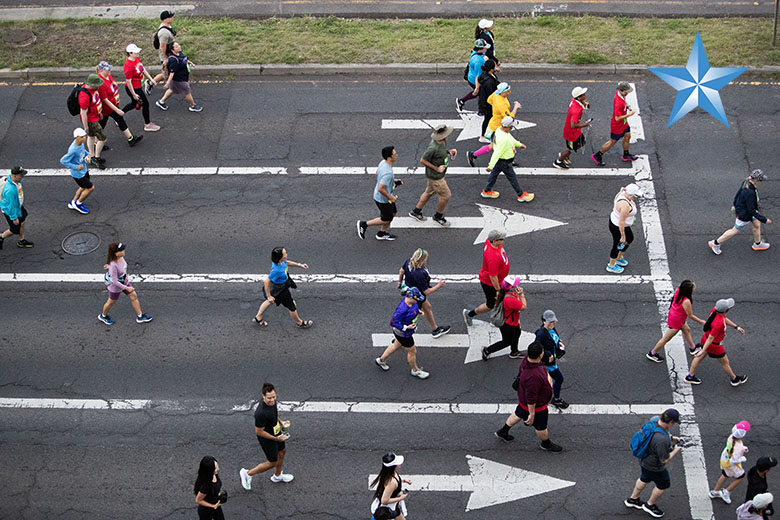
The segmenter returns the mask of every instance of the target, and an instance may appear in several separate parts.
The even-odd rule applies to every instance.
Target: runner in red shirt
[[[98,89],[103,109],[103,118],[99,121],[101,128],[105,129],[109,117],[114,120],[127,139],[128,144],[133,148],[144,136],[133,136],[128,127],[123,117],[125,112],[119,108],[120,99],[118,89],[118,85],[110,73],[112,66],[105,61],[101,61],[96,68],[97,73],[104,82]]]
[[[482,268],[479,273],[479,281],[485,295],[485,302],[472,310],[463,309],[462,313],[467,326],[472,326],[474,316],[488,312],[496,306],[498,293],[500,289],[500,285],[508,275],[510,266],[509,261],[503,246],[506,235],[505,231],[491,230],[484,244]]]
[[[570,157],[571,152],[575,152],[585,144],[585,139],[581,129],[590,126],[591,120],[580,122],[582,117],[583,110],[590,107],[586,99],[587,88],[576,87],[572,91],[572,99],[570,102],[564,127],[563,136],[566,143],[566,150],[558,154],[558,158],[554,161],[553,166],[559,169],[568,169],[571,163]]]
[[[102,117],[102,105],[100,95],[98,89],[103,84],[103,80],[96,74],[90,74],[82,86],[83,90],[79,92],[78,99],[80,110],[80,116],[83,127],[88,136],[87,142],[87,146],[89,154],[92,158],[89,164],[100,169],[105,169],[105,160],[100,157],[106,139],[99,122]]]
[[[724,338],[727,325],[734,328],[744,336],[745,330],[726,317],[726,313],[736,304],[732,298],[718,300],[704,325],[704,333],[701,339],[703,346],[702,350],[695,355],[688,373],[685,378],[685,382],[691,384],[701,384],[701,380],[695,376],[696,368],[706,354],[718,360],[723,370],[728,376],[732,386],[736,387],[746,382],[748,378],[746,375],[736,375],[731,368],[729,360],[722,343]]]
[[[610,139],[600,148],[601,149],[590,157],[600,166],[604,166],[603,155],[610,149],[622,138],[623,142],[623,161],[633,161],[638,158],[629,151],[631,134],[629,125],[627,119],[635,114],[636,110],[629,106],[626,101],[626,96],[634,90],[628,82],[622,81],[618,83],[613,102],[613,114],[611,120],[611,132]]]
[[[124,66],[124,73],[126,78],[125,85],[126,91],[132,100],[121,110],[127,112],[137,106],[137,104],[140,100],[145,125],[143,130],[147,131],[157,131],[161,128],[150,121],[150,103],[142,87],[142,81],[145,76],[153,87],[156,83],[149,73],[144,67],[140,60],[139,53],[141,49],[131,42],[126,48],[127,59]]]

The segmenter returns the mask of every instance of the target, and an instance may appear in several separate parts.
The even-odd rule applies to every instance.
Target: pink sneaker
[[[144,125],[144,131],[152,132],[159,131],[161,127],[153,123],[149,123],[149,124]]]

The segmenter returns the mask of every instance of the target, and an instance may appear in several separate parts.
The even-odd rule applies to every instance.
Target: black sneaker
[[[689,375],[686,375],[685,380],[686,383],[692,384],[696,385],[701,384],[702,381],[698,377]]]
[[[511,353],[507,356],[510,358],[513,359],[518,359],[523,357],[523,356],[519,351],[517,352],[509,352]]]
[[[102,162],[98,160],[99,159],[94,157],[90,160],[89,165],[91,166],[100,169],[105,169],[105,166],[104,161]]]
[[[697,343],[693,348],[689,348],[688,350],[691,355],[695,355],[701,351],[703,347],[701,343]]]
[[[596,153],[591,155],[591,158],[596,162],[598,166],[605,166],[605,164],[603,161],[602,156],[600,153]]]
[[[416,211],[416,209],[412,209],[408,214],[410,217],[414,218],[419,221],[423,221],[427,218],[422,215],[421,211]]]
[[[436,329],[432,331],[432,335],[435,339],[440,337],[446,334],[450,331],[451,327],[449,326],[440,326],[436,328]]]
[[[554,398],[551,402],[554,406],[562,410],[567,408],[570,406],[569,405],[566,401],[559,397],[560,398]]]
[[[22,248],[30,248],[34,247],[34,243],[31,242],[23,239],[24,240],[19,240],[17,243],[17,247]]]
[[[654,362],[658,363],[662,363],[665,359],[659,355],[651,350],[647,353],[646,354],[646,358]]]
[[[381,231],[376,234],[376,239],[379,240],[391,241],[396,240],[397,236],[393,234],[386,232],[381,232]]]
[[[473,152],[469,151],[467,153],[467,161],[470,167],[475,167],[475,164],[476,158]]]
[[[367,226],[365,221],[359,221],[358,219],[357,224],[357,233],[360,239],[363,240],[365,239],[365,235],[367,227]]]
[[[138,135],[140,136],[133,136],[132,135],[130,139],[128,139],[128,143],[130,147],[133,147],[144,138],[143,137],[142,135]]]
[[[660,518],[664,516],[664,512],[655,505],[650,505],[645,502],[642,506],[642,510],[646,512],[655,518]]]
[[[741,385],[745,383],[748,379],[749,378],[745,375],[738,375],[733,379],[731,381],[731,386],[736,387]]]
[[[635,155],[628,152],[624,152],[622,159],[624,161],[634,161],[638,159],[639,158]]]
[[[547,443],[543,442],[540,444],[540,448],[545,451],[548,451],[554,453],[558,453],[562,451],[562,447],[553,443],[553,442],[548,440]]]
[[[508,434],[502,434],[500,429],[499,431],[494,432],[495,436],[505,442],[510,442],[514,440],[514,436],[511,435],[507,433]]]
[[[569,167],[566,163],[559,159],[554,161],[553,166],[558,169],[563,169],[561,170],[569,169]]]
[[[481,350],[482,361],[487,361],[490,355],[486,347],[484,347]]]
[[[631,508],[642,509],[643,503],[641,500],[632,498],[628,498],[624,500],[624,505],[627,507]]]
[[[448,221],[446,219],[443,215],[439,217],[438,218],[435,214],[432,218],[434,222],[435,222],[443,227],[450,227],[452,224]]]

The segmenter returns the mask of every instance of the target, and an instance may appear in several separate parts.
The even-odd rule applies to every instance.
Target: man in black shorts
[[[591,120],[581,122],[583,111],[589,107],[586,97],[587,88],[580,87],[576,87],[571,91],[572,98],[569,104],[563,134],[564,140],[566,144],[566,148],[563,152],[559,153],[557,158],[552,165],[559,169],[569,169],[571,164],[570,155],[580,149],[585,143],[585,137],[581,129],[590,126]]]
[[[544,349],[540,342],[535,341],[528,346],[527,355],[521,362],[518,380],[518,405],[513,413],[507,419],[502,428],[495,432],[496,437],[506,442],[512,441],[514,437],[508,433],[510,429],[522,420],[526,426],[533,425],[537,436],[541,442],[540,446],[543,450],[557,453],[562,451],[562,447],[550,441],[547,425],[548,419],[548,405],[552,396],[552,385],[546,368],[542,362]]]
[[[8,222],[9,228],[0,234],[0,249],[2,249],[4,240],[14,234],[18,235],[17,247],[22,248],[30,248],[34,246],[33,243],[25,239],[25,221],[28,215],[27,211],[24,206],[24,194],[22,186],[22,179],[28,173],[20,166],[14,166],[11,170],[10,174],[0,179],[0,211]]]
[[[282,482],[289,483],[294,479],[293,475],[282,473],[282,468],[286,450],[285,441],[290,437],[286,431],[289,427],[289,421],[278,421],[277,398],[275,388],[271,383],[265,382],[262,387],[262,399],[255,410],[255,430],[258,441],[268,461],[248,470],[241,468],[240,475],[242,486],[247,490],[251,490],[252,476],[274,468],[275,470],[270,480],[276,483]]]
[[[394,179],[393,166],[399,156],[393,146],[385,146],[381,152],[383,160],[379,164],[377,168],[377,181],[373,196],[375,202],[380,212],[380,217],[367,221],[357,221],[357,232],[360,239],[364,240],[367,227],[372,226],[381,226],[376,235],[376,239],[391,241],[396,239],[396,235],[387,232],[397,212],[396,203],[398,197],[393,194],[394,189],[403,183],[399,180]]]

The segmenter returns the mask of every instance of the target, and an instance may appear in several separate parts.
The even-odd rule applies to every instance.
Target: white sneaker
[[[712,240],[708,242],[708,246],[710,247],[714,254],[719,255],[721,254],[721,247],[719,244],[715,244],[714,240]]]
[[[75,205],[75,201],[70,201],[67,206],[69,208],[67,209],[77,210],[76,206]]]
[[[416,370],[411,370],[411,375],[415,377],[417,377],[421,379],[427,379],[430,375],[431,374],[427,372],[422,369],[423,368],[419,368]]]
[[[480,136],[478,140],[481,143],[485,144],[489,144],[491,141],[485,137],[484,136]]]
[[[287,483],[291,482],[294,478],[294,476],[290,474],[281,473],[278,477],[276,475],[272,475],[270,478],[271,481],[277,483],[282,482]]]
[[[718,491],[714,490],[710,490],[709,493],[709,497],[712,499],[721,498],[722,496],[721,492],[719,489]]]
[[[732,501],[730,496],[730,492],[726,489],[722,489],[721,492],[721,497],[725,503],[730,504],[731,504]]]
[[[240,475],[241,483],[244,489],[247,490],[251,490],[251,483],[252,477],[248,474],[248,470],[244,468],[240,468]]]
[[[376,358],[375,359],[375,364],[381,368],[382,370],[387,371],[390,369],[389,365],[385,362],[381,361],[380,357]]]

